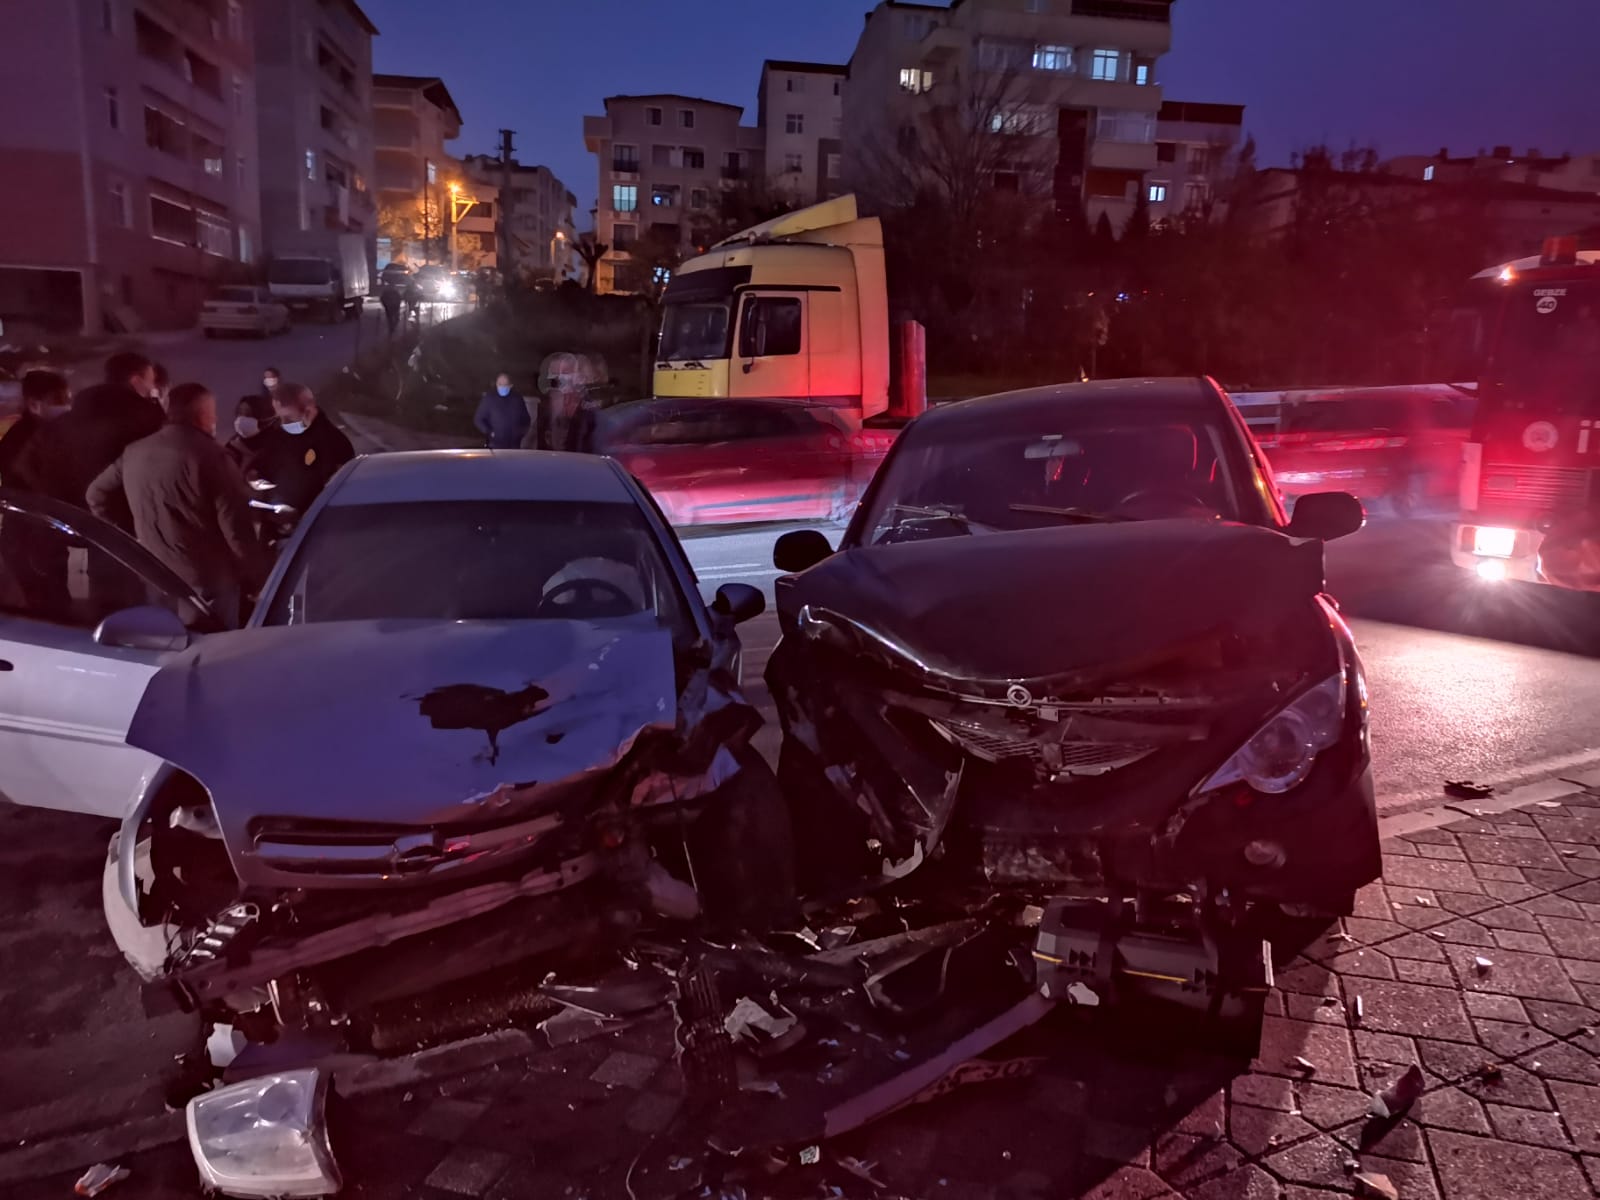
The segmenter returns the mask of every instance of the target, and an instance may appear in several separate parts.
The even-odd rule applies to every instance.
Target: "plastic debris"
[[[90,1167],[77,1181],[74,1187],[74,1193],[79,1196],[90,1197],[98,1196],[114,1185],[130,1177],[130,1171],[123,1166],[101,1163]]]
[[[1296,1056],[1292,1061],[1292,1065],[1309,1074],[1314,1074],[1317,1070],[1316,1065],[1302,1056]]]
[[[1334,996],[1324,996],[1321,1001],[1321,1007],[1333,1007],[1339,1004],[1339,999]]]
[[[1488,974],[1494,965],[1492,961],[1485,957],[1481,956],[1474,957],[1474,968],[1479,976]]]
[[[667,1167],[669,1171],[678,1172],[688,1169],[694,1163],[693,1159],[687,1156],[678,1155],[680,1156],[674,1156],[668,1160]]]
[[[1540,801],[1536,802],[1539,807],[1551,809],[1556,809],[1562,807],[1559,801]]]
[[[1069,985],[1066,993],[1068,1001],[1076,1005],[1087,1007],[1097,1007],[1100,1003],[1100,998],[1096,992],[1086,984],[1081,981],[1076,981]]]
[[[1358,1173],[1353,1177],[1358,1189],[1358,1194],[1379,1198],[1379,1200],[1399,1200],[1398,1190],[1387,1176],[1379,1173]]]
[[[805,1035],[805,1029],[793,1012],[775,1002],[768,1007],[749,997],[742,997],[725,1016],[722,1026],[732,1038],[750,1047],[760,1056],[776,1054],[797,1044]]]
[[[808,1166],[819,1164],[821,1157],[820,1146],[816,1145],[804,1147],[799,1153],[799,1163]]]
[[[1371,1114],[1381,1120],[1397,1118],[1403,1115],[1423,1092],[1425,1084],[1421,1069],[1413,1063],[1403,1075],[1387,1088],[1373,1095],[1370,1107]]]
[[[1484,799],[1494,794],[1495,789],[1493,785],[1484,784],[1469,780],[1446,780],[1444,790],[1446,794],[1459,799]]]
[[[837,1165],[845,1171],[873,1187],[881,1189],[885,1186],[874,1174],[877,1164],[848,1156],[844,1156],[836,1160]]]
[[[1354,999],[1352,1014],[1353,1023],[1360,1024],[1364,1018],[1364,1002],[1362,996],[1358,995]]]
[[[1335,942],[1348,943],[1353,943],[1356,939],[1350,934],[1341,930],[1329,932],[1325,935],[1326,940]]]
[[[1425,896],[1417,895],[1414,899],[1416,904],[1423,907],[1433,907],[1435,902],[1431,899]]]
[[[1359,1170],[1360,1165],[1357,1159],[1347,1156],[1342,1162],[1342,1168],[1346,1174],[1353,1174]]]

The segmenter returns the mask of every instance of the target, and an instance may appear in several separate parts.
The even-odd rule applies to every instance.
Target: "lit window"
[[[1123,110],[1103,109],[1098,112],[1096,127],[1096,139],[1100,141],[1134,144],[1150,144],[1155,141],[1156,117],[1153,113],[1137,110]]]
[[[1072,50],[1070,46],[1052,45],[1038,45],[1033,51],[1032,64],[1035,70],[1063,73],[1070,72],[1072,68]]]
[[[108,126],[113,130],[120,130],[121,126],[119,91],[114,87],[107,87],[105,93]]]
[[[426,164],[426,182],[429,184],[436,184],[438,180],[438,168],[436,163],[429,161]]]
[[[1049,110],[1039,106],[1020,105],[1011,109],[993,113],[990,118],[990,128],[992,133],[1033,136],[1048,131]]]
[[[899,85],[902,90],[912,94],[922,94],[931,90],[933,83],[932,72],[915,68],[902,68],[899,74]]]
[[[1168,184],[1164,181],[1151,182],[1148,191],[1148,199],[1150,203],[1163,203],[1167,200]]]
[[[803,159],[802,155],[795,153],[790,153],[785,155],[785,173],[798,174],[803,170]]]
[[[1146,63],[1139,63],[1135,69],[1135,83],[1140,86],[1145,86],[1149,84],[1150,80],[1150,66]]]
[[[1424,167],[1423,177],[1424,181],[1433,181],[1435,177],[1435,166],[1431,164]]]
[[[832,179],[839,179],[841,172],[841,156],[836,153],[826,155],[826,170],[827,178]]]
[[[798,113],[788,113],[786,117],[785,127],[788,134],[804,134],[804,114]]]
[[[658,107],[648,107],[646,110],[646,116],[647,124],[651,126],[660,126],[663,122],[663,110]]]
[[[679,112],[679,123],[681,128],[687,129],[691,129],[695,127],[695,114],[694,110],[688,109],[681,109]]]
[[[307,178],[313,180],[317,179],[316,156],[314,150],[308,149],[305,152],[305,163]],[[430,163],[430,182],[432,182],[431,174],[432,168]]]
[[[657,185],[652,188],[651,201],[654,207],[676,207],[678,203],[678,187],[674,185]]]
[[[638,186],[618,184],[613,186],[613,197],[612,210],[619,212],[632,212],[637,210],[638,198]]]
[[[1128,56],[1120,50],[1104,48],[1098,48],[1093,51],[1091,76],[1094,80],[1116,82],[1125,80],[1125,63]]]

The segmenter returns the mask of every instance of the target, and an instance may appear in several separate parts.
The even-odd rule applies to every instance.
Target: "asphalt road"
[[[1472,590],[1441,561],[1444,534],[1438,525],[1396,522],[1376,525],[1329,550],[1329,578],[1363,648],[1372,688],[1380,803],[1387,812],[1436,802],[1443,779],[1465,777],[1507,784],[1600,759],[1600,660],[1562,647],[1593,644],[1600,631],[1600,606],[1571,603],[1595,599]],[[155,1078],[189,1035],[183,1019],[143,1017],[133,980],[103,928],[98,881],[110,827],[86,818],[0,808],[0,1026],[11,1034],[0,1042],[0,1149],[55,1132],[159,1112]],[[744,580],[772,590],[771,547],[778,531],[766,529],[685,538],[708,598],[723,581]],[[167,358],[238,371],[242,388],[266,354],[287,373],[298,369],[286,349],[322,353],[318,338],[344,336],[310,327],[275,345],[199,344],[195,352],[219,358]],[[777,631],[770,613],[746,625],[746,682],[754,700],[766,702],[760,676]],[[757,744],[770,754],[777,740],[768,729]]]

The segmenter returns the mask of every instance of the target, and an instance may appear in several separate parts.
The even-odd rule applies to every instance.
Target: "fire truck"
[[[1491,267],[1475,278],[1494,292],[1485,312],[1486,344],[1473,427],[1465,446],[1460,485],[1460,516],[1452,535],[1452,560],[1487,582],[1513,580],[1600,592],[1600,249],[1580,249],[1576,238],[1555,238],[1546,243],[1542,255]]]

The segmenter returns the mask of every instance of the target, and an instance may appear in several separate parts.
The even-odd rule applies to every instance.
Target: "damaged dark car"
[[[729,583],[708,607],[677,541],[646,493],[612,461],[587,456],[473,451],[360,458],[336,477],[286,548],[246,629],[218,634],[182,624],[182,584],[146,570],[146,605],[97,615],[80,653],[108,678],[129,671],[122,715],[108,715],[106,738],[126,741],[81,788],[26,794],[26,777],[9,767],[0,786],[18,799],[121,818],[105,882],[107,919],[122,950],[147,981],[147,999],[177,1003],[256,1042],[321,1030],[347,1045],[381,1050],[492,1023],[500,991],[470,981],[515,982],[513,967],[548,955],[600,953],[654,925],[703,919],[730,927],[767,924],[794,901],[787,819],[771,771],[748,744],[761,718],[740,692],[737,624],[763,611],[759,590]],[[148,563],[119,533],[86,520],[71,532],[136,573]],[[431,1015],[418,999],[458,983],[465,998]]]
[[[1324,590],[1322,542],[1361,527],[1360,503],[1339,492],[1303,497],[1288,521],[1267,468],[1227,396],[1207,378],[1067,384],[941,406],[907,427],[872,484],[836,551],[815,531],[787,533],[775,547],[781,639],[766,673],[785,734],[778,773],[790,806],[803,886],[819,896],[856,887],[860,878],[948,895],[1005,893],[1046,907],[1041,965],[1078,960],[1102,974],[1138,970],[1129,940],[1120,958],[1102,953],[1119,935],[1159,929],[1162,945],[1209,945],[1262,909],[1341,915],[1380,868],[1362,668],[1348,628]],[[1194,983],[1196,971],[1179,967],[1168,977]]]

